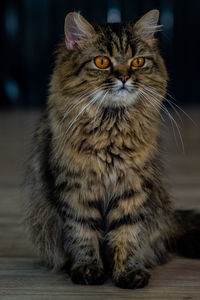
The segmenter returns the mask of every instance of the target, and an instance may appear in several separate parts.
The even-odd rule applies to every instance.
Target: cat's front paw
[[[74,283],[78,284],[91,285],[97,285],[102,284],[104,283],[106,279],[105,274],[103,269],[98,266],[90,264],[91,265],[83,265],[78,267],[71,270],[71,279]]]
[[[121,288],[128,289],[132,289],[141,288],[145,287],[148,283],[150,276],[150,275],[147,271],[141,270],[134,270],[127,273],[125,273],[119,276],[116,277],[118,278],[114,278],[115,285]]]

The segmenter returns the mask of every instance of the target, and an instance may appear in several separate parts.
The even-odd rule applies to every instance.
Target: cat
[[[162,178],[162,162],[160,158],[159,135],[160,109],[166,93],[168,77],[164,62],[160,55],[155,34],[158,29],[159,10],[151,10],[136,22],[125,24],[116,24],[92,25],[77,12],[68,13],[65,20],[65,38],[58,48],[56,62],[50,84],[48,102],[35,135],[27,170],[27,185],[30,196],[25,209],[26,225],[29,231],[34,245],[50,269],[68,271],[73,283],[90,285],[102,284],[110,275],[117,287],[134,289],[146,286],[150,277],[149,268],[167,261],[170,251],[177,250],[188,256],[200,257],[200,244],[199,215],[195,213],[174,212],[168,193],[164,186]],[[187,235],[189,242],[185,239]]]

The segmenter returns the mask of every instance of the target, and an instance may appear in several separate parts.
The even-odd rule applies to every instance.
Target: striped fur
[[[26,209],[26,221],[34,244],[47,264],[55,270],[68,267],[72,280],[77,283],[90,284],[101,284],[105,279],[105,273],[110,273],[116,285],[125,288],[136,288],[145,286],[149,278],[148,268],[164,262],[167,258],[167,246],[177,233],[170,201],[162,182],[162,170],[160,164],[158,138],[160,111],[160,104],[164,97],[167,84],[167,73],[152,32],[144,32],[150,16],[151,22],[157,22],[158,11],[152,11],[135,24],[109,24],[92,26],[78,14],[74,13],[67,16],[65,29],[66,41],[60,45],[50,85],[50,91],[47,106],[34,138],[34,145],[28,167],[27,180],[30,196]],[[99,55],[108,56],[112,63],[109,69],[101,70],[94,66],[93,58]],[[143,68],[134,69],[130,68],[130,61],[136,56],[143,56],[147,59]],[[124,93],[118,87],[120,74],[127,74],[129,90]],[[151,93],[147,93],[141,88],[147,86],[158,94],[155,104]]]

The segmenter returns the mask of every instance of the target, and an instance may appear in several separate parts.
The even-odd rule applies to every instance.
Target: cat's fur
[[[106,274],[110,273],[116,285],[125,288],[138,288],[146,285],[149,278],[148,268],[166,261],[168,249],[181,234],[180,227],[182,220],[179,213],[179,224],[175,220],[169,198],[162,181],[162,170],[159,159],[158,128],[160,117],[160,105],[166,92],[167,82],[167,72],[159,52],[154,34],[157,28],[158,11],[152,10],[135,24],[131,23],[124,25],[117,24],[91,25],[77,13],[67,15],[65,25],[65,41],[59,46],[55,69],[52,76],[47,107],[35,135],[33,148],[27,176],[30,198],[26,208],[26,221],[34,244],[49,267],[56,269],[67,268],[74,283],[99,284],[104,282]],[[100,55],[110,57],[112,66],[104,70],[99,69],[94,65],[93,58]],[[130,65],[132,59],[137,56],[146,58],[144,67],[134,69]],[[121,74],[129,77],[125,84],[120,79]],[[199,255],[196,249],[195,256]],[[127,89],[121,89],[124,85]]]

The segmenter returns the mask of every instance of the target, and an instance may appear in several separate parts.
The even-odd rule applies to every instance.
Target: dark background
[[[160,23],[164,25],[163,32],[159,34],[161,50],[161,52],[167,64],[170,78],[169,91],[176,98],[178,105],[191,104],[198,104],[198,99],[200,80],[198,65],[200,49],[200,1],[196,0],[116,0],[102,0],[100,1],[88,0],[0,0],[0,55],[1,59],[0,84],[0,108],[30,108],[43,107],[46,100],[48,84],[53,65],[56,45],[61,39],[63,35],[63,26],[66,13],[73,11],[80,11],[89,21],[94,22],[105,23],[109,19],[113,17],[111,13],[113,8],[119,20],[126,21],[132,20],[141,16],[151,9],[156,8],[160,9]]]

